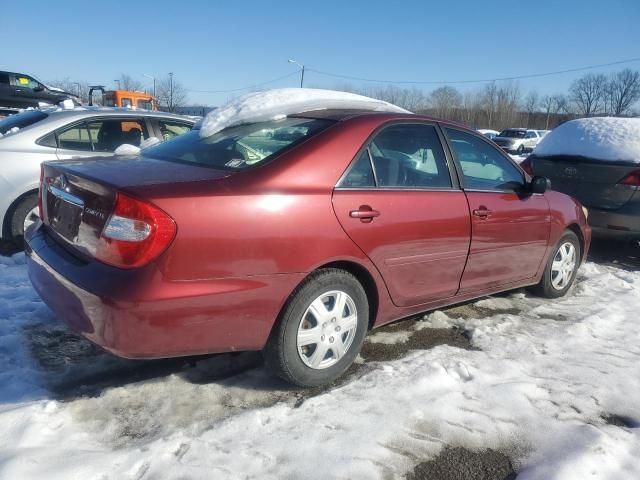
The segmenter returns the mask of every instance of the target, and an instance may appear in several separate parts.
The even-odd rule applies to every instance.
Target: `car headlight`
[[[586,207],[582,206],[582,210],[584,214],[586,220],[587,219],[588,221],[588,209]]]

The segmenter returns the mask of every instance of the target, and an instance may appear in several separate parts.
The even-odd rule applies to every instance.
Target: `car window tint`
[[[368,150],[366,148],[359,156],[355,163],[351,167],[347,174],[340,183],[339,187],[350,188],[370,188],[375,187],[375,180]]]
[[[159,120],[158,125],[160,130],[164,141],[170,140],[191,130],[191,125],[183,123],[177,122]]]
[[[143,140],[148,138],[146,128],[143,119],[129,118],[127,119],[108,119],[93,121],[89,123],[89,129],[94,147],[95,151],[112,152],[121,145],[128,144],[139,147]]]
[[[57,135],[59,148],[64,149],[86,151],[92,151],[92,147],[91,138],[85,124],[82,123],[59,131]]]
[[[56,133],[52,132],[51,133],[43,137],[39,140],[37,142],[38,145],[55,148],[57,147],[57,143],[55,134]]]
[[[404,124],[398,124],[384,129],[370,142],[370,150],[378,187],[419,188],[450,188],[452,184],[446,158],[435,127],[430,125]]]
[[[493,190],[517,190],[523,186],[524,180],[522,173],[494,147],[487,142],[476,136],[454,129],[447,128],[446,131],[455,155],[462,169],[464,187],[470,189]]]

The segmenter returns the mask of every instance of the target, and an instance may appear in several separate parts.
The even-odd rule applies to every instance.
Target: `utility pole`
[[[295,60],[291,59],[289,59],[288,62],[291,63],[298,65],[301,69],[300,88],[303,88],[304,76],[305,70],[305,66]]]
[[[74,82],[75,87],[76,85],[77,91],[77,95],[80,100],[81,98],[81,87],[79,82]]]
[[[120,91],[120,80],[117,79],[113,81],[116,83],[118,91],[119,89]]]
[[[172,113],[174,109],[173,102],[173,94],[174,96],[173,87],[173,72],[169,72],[170,82],[170,86],[169,97],[170,95],[169,102],[169,109]]]

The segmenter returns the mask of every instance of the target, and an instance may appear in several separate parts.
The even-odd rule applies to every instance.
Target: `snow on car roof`
[[[235,99],[208,114],[203,121],[200,130],[200,137],[208,137],[226,128],[246,123],[265,121],[282,118],[290,115],[317,110],[334,109],[348,109],[406,113],[410,112],[387,102],[351,93],[328,90],[304,88],[284,88],[250,93]]]
[[[593,117],[573,120],[560,125],[544,136],[533,152],[538,156],[547,156],[564,155],[579,156],[607,161],[624,161],[640,163],[640,118]]]

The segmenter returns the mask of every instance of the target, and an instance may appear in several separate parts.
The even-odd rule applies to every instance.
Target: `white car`
[[[510,128],[502,131],[497,137],[493,138],[493,141],[504,150],[511,154],[521,155],[527,151],[531,152],[535,147],[542,137],[536,130],[521,128]]]
[[[14,242],[17,246],[21,246],[24,230],[37,219],[38,190],[40,177],[40,165],[42,161],[103,156],[112,156],[115,149],[124,143],[138,146],[151,136],[163,141],[191,130],[195,123],[194,119],[168,113],[115,108],[93,107],[81,107],[69,109],[54,108],[41,110],[27,110],[0,120],[0,238]]]
[[[487,138],[491,139],[492,140],[497,136],[498,136],[500,132],[490,129],[477,129],[477,131]]]

